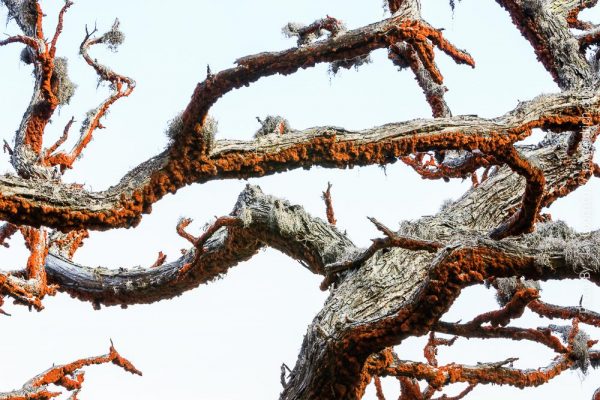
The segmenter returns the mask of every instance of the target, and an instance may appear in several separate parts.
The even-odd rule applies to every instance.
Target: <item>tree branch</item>
[[[59,386],[71,391],[80,391],[84,378],[84,372],[80,370],[86,366],[104,364],[109,362],[114,364],[133,374],[142,375],[142,373],[134,367],[132,363],[120,355],[111,343],[110,350],[108,354],[100,356],[82,359],[63,365],[55,366],[38,375],[26,382],[20,390],[10,392],[0,393],[0,400],[44,400],[54,398],[62,394],[59,392],[50,392],[48,385],[54,385]]]
[[[258,187],[248,186],[240,195],[234,210],[230,216],[220,218],[198,238],[193,237],[194,247],[177,260],[148,268],[114,269],[85,267],[52,253],[48,254],[45,267],[51,284],[57,284],[59,289],[83,300],[91,301],[96,305],[126,305],[152,302],[173,297],[226,273],[228,269],[253,256],[264,244],[274,248],[298,260],[313,273],[323,274],[325,264],[358,251],[354,245],[333,226],[320,219],[311,217],[299,206],[294,206],[282,200],[263,194]]]
[[[355,165],[385,164],[412,153],[444,149],[478,149],[492,154],[498,146],[508,145],[524,138],[536,127],[560,131],[591,122],[600,122],[600,116],[595,111],[600,103],[600,95],[585,92],[579,94],[567,93],[540,97],[501,117],[489,120],[463,116],[430,120],[417,120],[383,126],[358,132],[352,132],[333,127],[315,128],[283,135],[266,140],[244,141],[218,141],[209,157],[192,158],[176,157],[168,150],[138,166],[123,178],[120,183],[102,192],[89,192],[56,182],[30,181],[8,176],[0,176],[0,218],[15,223],[26,223],[33,226],[45,225],[65,230],[82,228],[103,229],[136,225],[144,212],[149,212],[151,205],[167,193],[193,182],[201,183],[217,179],[234,179],[262,176],[293,169],[314,166],[342,168]],[[581,115],[581,109],[588,110],[589,118]]]

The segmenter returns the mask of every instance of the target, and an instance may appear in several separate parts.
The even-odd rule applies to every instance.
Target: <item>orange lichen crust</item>
[[[479,325],[489,322],[493,327],[500,326],[506,326],[512,319],[521,317],[525,309],[532,301],[539,298],[539,290],[532,288],[525,288],[517,291],[506,305],[502,309],[485,313],[480,315],[472,320],[468,325]]]
[[[167,256],[161,251],[159,251],[157,258],[157,260],[149,267],[152,268],[156,268],[164,264],[166,260]]]
[[[498,384],[514,386],[520,388],[538,386],[547,382],[566,370],[575,365],[579,356],[575,349],[575,341],[579,331],[578,322],[576,318],[565,340],[567,344],[566,351],[555,359],[549,366],[535,370],[524,370],[513,368],[512,364],[519,359],[511,358],[503,361],[486,363],[479,363],[475,366],[468,366],[454,363],[439,367],[435,358],[431,353],[437,344],[452,344],[455,339],[437,339],[432,332],[425,351],[427,363],[400,360],[395,354],[391,357],[377,357],[378,362],[367,361],[364,374],[372,374],[378,376],[393,376],[407,379],[401,387],[403,391],[413,393],[414,397],[408,397],[406,392],[399,398],[424,400],[431,399],[434,393],[447,385],[458,382],[466,382],[470,385],[461,392],[457,398],[462,398],[467,394],[478,384]],[[430,385],[422,393],[419,389],[417,380],[424,380]],[[587,345],[588,349],[597,342],[588,340]],[[446,395],[440,398],[448,398]]]
[[[83,246],[83,240],[89,237],[89,231],[85,230],[74,230],[62,235],[59,239],[54,240],[51,242],[49,247],[57,246],[59,253],[65,256],[69,259],[73,258],[75,253],[79,248]]]
[[[567,14],[566,20],[569,27],[572,28],[582,30],[589,30],[595,28],[594,24],[587,22],[579,20],[579,13],[586,8],[591,8],[597,4],[597,0],[581,0],[583,1],[573,3],[572,8]]]
[[[64,15],[69,7],[73,4],[71,1],[66,1],[59,14],[59,18],[55,33],[50,44],[45,41],[44,35],[42,29],[42,23],[43,13],[40,4],[36,0],[35,4],[36,10],[36,39],[31,38],[26,43],[33,49],[32,53],[39,64],[38,68],[36,72],[39,76],[41,98],[29,116],[24,132],[23,140],[23,144],[36,154],[41,155],[43,138],[44,131],[59,103],[56,90],[54,75],[56,47],[58,38],[62,32]],[[33,46],[32,41],[37,43]]]
[[[463,161],[459,164],[450,166],[436,161],[434,155],[425,153],[418,153],[413,156],[400,157],[401,161],[412,168],[424,179],[429,179],[433,180],[438,179],[460,178],[465,179],[472,176],[476,170],[483,167],[489,171],[489,168],[494,165],[498,165],[501,163],[492,155],[486,155],[479,152],[473,152],[465,156]],[[474,182],[474,187],[480,182]],[[428,159],[424,161],[426,155]],[[482,181],[486,180],[482,177]]]
[[[260,153],[250,150],[223,152],[210,157],[198,153],[197,141],[189,135],[185,142],[177,142],[168,152],[168,161],[136,188],[130,188],[122,194],[121,201],[102,211],[92,211],[77,207],[57,207],[14,196],[0,197],[0,217],[15,223],[27,223],[34,226],[41,224],[67,230],[78,228],[104,229],[136,225],[140,220],[142,213],[150,212],[152,204],[168,193],[173,193],[181,187],[194,182],[204,182],[215,179],[247,178],[265,175],[301,167],[307,168],[316,165],[340,168],[357,165],[387,164],[394,161],[399,157],[414,153],[443,149],[479,150],[484,153],[491,154],[504,147],[528,136],[533,128],[551,129],[561,131],[583,124],[584,117],[580,115],[581,110],[564,106],[561,117],[545,115],[519,126],[515,126],[502,131],[476,133],[459,129],[446,129],[439,132],[406,134],[394,139],[362,143],[351,140],[340,140],[326,131],[295,144],[272,152]],[[591,115],[592,123],[598,123],[599,115]]]
[[[366,378],[361,376],[362,366],[361,359],[366,360],[369,355],[400,342],[406,337],[423,335],[436,325],[438,319],[445,313],[464,287],[483,282],[490,277],[525,276],[529,279],[539,279],[542,272],[533,257],[513,256],[500,250],[477,246],[451,250],[442,255],[438,256],[424,288],[407,309],[402,309],[393,317],[383,318],[367,324],[353,326],[339,340],[335,349],[344,365],[343,371],[339,371],[339,381],[345,381],[345,390],[358,390]],[[549,367],[547,371],[539,375],[526,375],[540,384],[571,366],[573,361],[566,355],[563,359],[569,364],[562,364],[558,367]],[[435,373],[430,384],[434,386],[436,381],[440,386],[448,382],[445,377],[429,366],[427,370]],[[577,276],[573,271],[552,271],[556,279]],[[520,373],[508,374],[517,386],[526,381]],[[553,341],[543,333],[535,335],[530,332],[529,337],[536,337],[547,342]],[[481,329],[497,331],[512,328],[492,327],[482,327]],[[514,335],[528,335],[523,331],[516,331]],[[351,361],[342,354],[353,354]],[[411,370],[403,376],[407,376],[415,371]]]
[[[0,399],[5,400],[14,400],[37,399],[41,400],[50,399],[61,395],[61,392],[50,392],[47,385],[54,385],[62,387],[69,391],[75,391],[74,397],[81,388],[84,380],[84,373],[81,369],[88,366],[110,363],[114,364],[133,374],[142,375],[140,371],[134,367],[132,363],[120,355],[111,343],[110,350],[108,354],[100,356],[82,359],[63,365],[55,366],[36,376],[24,384],[22,389],[0,394]]]
[[[596,312],[586,309],[580,306],[573,307],[559,306],[543,302],[539,300],[535,300],[528,304],[527,307],[532,311],[543,317],[551,319],[557,318],[562,319],[577,319],[580,323],[584,323],[596,327],[600,327],[600,314]]]
[[[335,225],[337,221],[335,218],[332,200],[331,195],[331,187],[332,187],[331,183],[328,183],[327,189],[323,192],[322,197],[325,203],[327,220],[330,224]]]

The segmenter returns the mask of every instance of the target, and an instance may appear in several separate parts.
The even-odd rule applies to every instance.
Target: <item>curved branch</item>
[[[415,120],[354,132],[332,127],[315,128],[252,141],[218,141],[208,157],[186,153],[177,157],[169,150],[141,164],[129,173],[115,186],[101,192],[87,192],[78,187],[51,181],[26,180],[10,176],[0,176],[0,218],[10,222],[35,226],[44,225],[64,230],[85,228],[104,229],[136,225],[141,220],[141,214],[150,212],[152,204],[165,195],[193,182],[201,183],[218,179],[235,179],[262,176],[289,170],[314,166],[341,168],[357,165],[387,164],[409,154],[440,149],[476,149],[491,153],[496,149],[523,139],[536,127],[560,131],[592,122],[600,123],[600,116],[597,111],[600,103],[600,94],[584,92],[578,94],[566,92],[558,95],[541,96],[501,117],[489,120],[475,117],[460,116],[430,120]],[[585,117],[580,114],[582,109],[589,110]]]
[[[550,73],[561,89],[566,90],[596,85],[597,79],[585,57],[585,52],[581,50],[578,41],[569,30],[569,14],[575,11],[575,16],[586,2],[582,1],[567,2],[544,0],[496,0],[501,6],[507,10],[512,18],[513,22],[533,47],[538,59]]]
[[[198,239],[194,238],[195,246],[176,261],[147,268],[120,269],[93,268],[85,267],[52,253],[48,254],[45,266],[50,283],[58,284],[60,290],[83,300],[91,301],[96,305],[126,305],[152,302],[177,296],[184,292],[216,278],[225,273],[232,267],[256,254],[259,249],[265,245],[275,248],[298,260],[313,273],[324,274],[324,265],[342,257],[348,257],[357,251],[354,245],[333,226],[318,218],[310,217],[301,207],[292,205],[282,200],[263,194],[258,187],[248,186],[241,194],[231,215],[219,219]]]

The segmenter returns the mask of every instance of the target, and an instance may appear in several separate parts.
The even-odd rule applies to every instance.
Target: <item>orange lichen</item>
[[[327,220],[330,224],[335,225],[337,221],[336,221],[334,213],[332,200],[330,191],[332,186],[331,183],[328,183],[327,189],[323,192],[322,197],[325,203],[326,207],[326,212]]]
[[[21,227],[21,232],[25,240],[26,246],[30,252],[30,256],[28,257],[26,269],[29,279],[39,280],[41,285],[46,285],[46,279],[44,265],[48,250],[47,232],[45,230],[27,227]]]
[[[53,241],[52,245],[54,245],[61,249],[61,253],[64,253],[70,259],[72,259],[75,253],[79,248],[83,246],[83,240],[89,237],[89,232],[86,230],[74,230],[69,232],[65,235],[59,239]]]
[[[535,300],[528,304],[528,308],[539,315],[543,317],[551,319],[555,318],[566,319],[577,319],[579,322],[591,325],[596,327],[600,327],[600,314],[586,309],[580,306],[576,307],[571,307],[559,306],[546,303],[539,300]]]
[[[150,267],[151,268],[156,268],[164,264],[166,260],[167,256],[161,251],[159,251],[157,259]]]
[[[525,309],[530,303],[539,298],[539,290],[532,288],[524,288],[517,291],[506,305],[502,309],[495,311],[491,311],[480,315],[472,320],[468,325],[480,325],[489,322],[493,327],[500,326],[506,326],[511,320],[522,316]]]
[[[68,133],[71,127],[75,120],[73,116],[66,125],[61,136],[54,144],[44,151],[44,156],[43,163],[46,165],[52,165],[50,162],[49,164],[47,160],[55,150],[66,141],[68,137]]]
[[[1,245],[8,248],[9,244],[5,242],[20,229],[15,225],[10,223],[4,223],[0,229],[0,245]]]

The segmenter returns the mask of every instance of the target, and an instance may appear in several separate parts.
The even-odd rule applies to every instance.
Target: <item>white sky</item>
[[[45,300],[46,309],[41,314],[8,304],[6,308],[14,316],[1,319],[0,391],[15,388],[50,365],[106,352],[111,337],[119,351],[145,373],[143,377],[130,376],[112,365],[89,368],[81,399],[132,398],[265,399],[279,396],[279,368],[283,361],[292,368],[307,326],[327,296],[317,288],[321,279],[305,271],[298,263],[271,249],[232,270],[223,278],[174,299],[147,306],[93,310],[90,305],[60,295]],[[185,107],[196,83],[204,79],[207,62],[214,72],[229,67],[236,58],[257,52],[288,48],[296,43],[282,36],[279,29],[289,21],[309,23],[328,14],[341,19],[352,29],[385,17],[379,0],[233,1],[79,1],[69,11],[57,55],[69,57],[72,79],[80,85],[70,105],[62,109],[49,128],[47,143],[53,143],[72,114],[78,121],[108,93],[105,87],[97,88],[95,73],[76,55],[86,24],[106,31],[117,16],[127,39],[117,54],[94,48],[91,55],[137,81],[136,92],[113,107],[104,124],[109,128],[99,132],[67,179],[97,191],[116,183],[127,170],[163,149],[167,141],[164,131],[169,120]],[[218,138],[249,139],[258,127],[255,117],[274,113],[286,117],[295,129],[327,124],[356,129],[430,115],[429,108],[410,71],[397,72],[381,50],[373,54],[373,63],[355,71],[343,71],[336,77],[329,76],[325,65],[287,77],[272,77],[227,95],[211,110],[219,122]],[[449,90],[446,98],[454,114],[499,115],[542,92],[556,92],[557,88],[502,9],[493,1],[463,0],[453,16],[446,1],[424,3],[423,16],[435,27],[444,27],[446,37],[475,57],[477,68],[457,66],[441,53],[437,59]],[[434,182],[421,180],[414,172],[398,163],[387,168],[387,176],[379,166],[334,171],[320,168],[249,180],[269,193],[303,205],[313,215],[324,217],[324,208],[320,195],[329,180],[334,184],[332,191],[338,225],[360,246],[379,235],[365,217],[372,216],[393,227],[400,221],[435,213],[444,198],[456,198],[468,188],[469,182]],[[138,227],[93,234],[76,256],[77,263],[114,267],[153,264],[160,249],[173,261],[188,244],[174,233],[180,215],[195,219],[189,231],[195,234],[212,217],[229,213],[246,182],[229,180],[188,187],[159,201]],[[10,143],[31,95],[32,80],[29,67],[19,62],[19,45],[0,48],[0,133]],[[440,348],[440,361],[496,361],[512,356],[522,357],[517,366],[532,367],[546,364],[552,355],[540,346],[517,343],[461,341],[451,349]],[[590,398],[600,374],[593,372],[585,379],[569,371],[545,387],[526,391],[487,386],[477,388],[470,398],[502,399],[560,398]],[[582,231],[600,228],[598,178],[565,200],[558,200],[549,212]],[[584,304],[600,311],[600,300],[592,286],[579,281],[544,284],[543,299],[573,306],[584,293]],[[457,302],[446,320],[468,319],[478,313],[496,308],[492,291],[472,287]],[[22,268],[27,255],[19,238],[13,238],[10,249],[0,248],[0,268]],[[401,358],[422,358],[423,338],[409,341],[399,348]],[[51,35],[61,1],[41,1],[46,14],[46,33]],[[398,397],[397,383],[389,379],[385,387],[388,398]],[[0,160],[1,169],[10,170],[8,155]],[[5,33],[17,33],[13,22],[4,27]],[[585,16],[600,21],[597,10]],[[0,7],[0,21],[7,15]],[[375,398],[371,390],[365,398]]]

